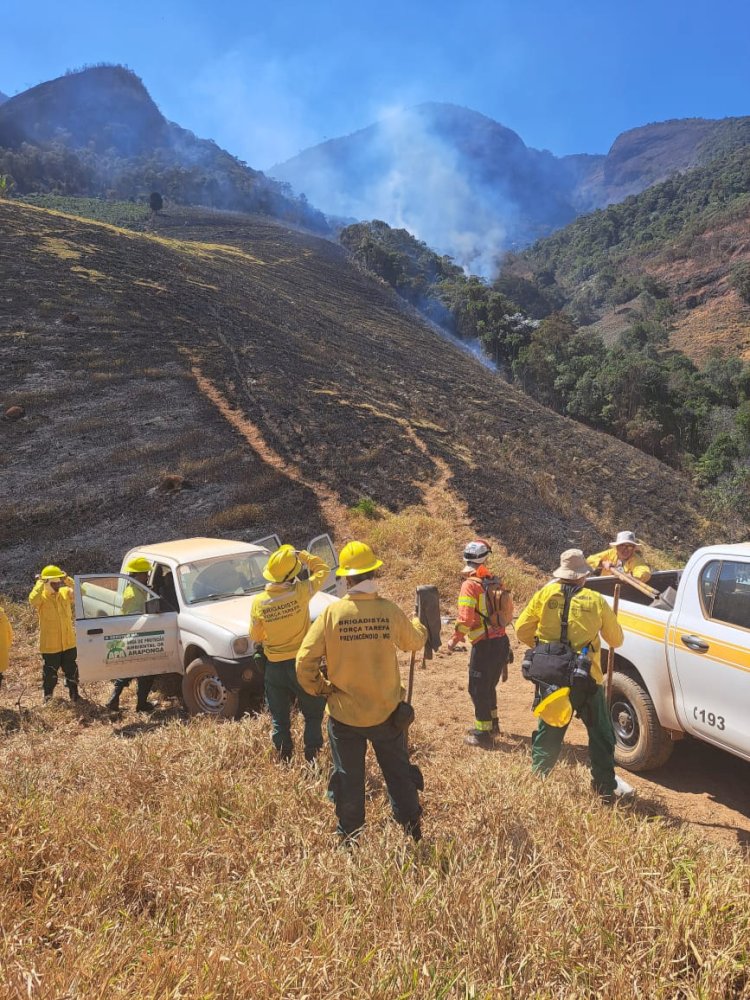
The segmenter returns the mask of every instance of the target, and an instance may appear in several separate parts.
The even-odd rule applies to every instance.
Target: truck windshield
[[[178,567],[177,574],[185,604],[192,605],[211,600],[219,600],[256,592],[262,589],[266,582],[261,574],[268,556],[263,552],[225,556],[183,564]]]

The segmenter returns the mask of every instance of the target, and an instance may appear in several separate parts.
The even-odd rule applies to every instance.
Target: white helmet
[[[480,564],[485,561],[492,551],[491,547],[488,542],[483,539],[478,538],[466,545],[463,553],[463,557],[466,562],[472,564]]]

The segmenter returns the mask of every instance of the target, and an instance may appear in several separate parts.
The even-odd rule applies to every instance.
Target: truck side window
[[[712,618],[712,607],[721,565],[721,561],[713,560],[706,565],[701,573],[699,589],[704,616],[707,618]]]
[[[178,605],[174,580],[171,569],[158,563],[153,570],[151,584],[152,588],[162,599],[162,606],[164,611],[178,611]]]
[[[750,628],[750,563],[723,561],[716,586],[711,614],[713,619],[744,628]]]
[[[146,601],[152,596],[149,590],[136,581],[119,576],[108,577],[98,575],[91,577],[82,577],[80,589],[82,601],[84,619],[145,614]]]

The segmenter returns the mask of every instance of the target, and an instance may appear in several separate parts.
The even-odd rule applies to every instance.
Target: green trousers
[[[603,689],[600,684],[596,690],[579,709],[578,713],[588,732],[590,765],[594,790],[603,795],[610,795],[615,790],[614,755],[615,737]],[[534,773],[545,775],[551,771],[560,754],[567,727],[552,727],[540,719],[538,727],[532,736],[532,769]]]

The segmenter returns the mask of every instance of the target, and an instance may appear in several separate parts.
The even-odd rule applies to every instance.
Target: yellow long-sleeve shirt
[[[623,631],[613,611],[601,595],[583,586],[573,595],[570,605],[568,619],[568,640],[572,648],[579,652],[584,646],[589,646],[592,663],[591,676],[598,683],[602,682],[600,633],[608,645],[615,648],[623,643]],[[516,621],[515,632],[520,641],[531,648],[536,642],[551,642],[560,640],[564,596],[562,584],[556,580],[543,587],[533,596]]]
[[[45,586],[45,581],[39,579],[29,595],[29,603],[37,610],[40,628],[40,653],[56,653],[76,647],[76,637],[73,623],[74,585],[71,578],[66,577],[63,585],[56,593]]]
[[[643,560],[642,554],[638,550],[628,559],[624,562],[620,562],[616,548],[612,547],[599,553],[587,557],[586,561],[593,570],[599,570],[602,562],[607,561],[642,582],[647,583],[651,576],[651,569]],[[602,575],[611,575],[606,568],[601,568]]]
[[[340,600],[328,606],[312,625],[297,654],[296,670],[299,683],[309,694],[327,696],[329,714],[339,721],[353,726],[366,727],[382,724],[394,710],[403,696],[396,651],[417,651],[423,647],[427,639],[427,629],[415,618],[411,620],[392,602],[374,593],[350,593]],[[327,680],[320,671],[321,659],[326,656]]]
[[[13,640],[13,631],[4,609],[0,608],[0,673],[4,672],[8,668],[9,662],[9,650]]]
[[[250,637],[256,642],[262,642],[265,654],[270,662],[278,662],[294,658],[310,626],[309,603],[314,594],[320,590],[330,572],[330,568],[322,559],[303,550],[297,553],[299,560],[308,568],[310,575],[309,580],[284,583],[268,583],[265,590],[254,598],[251,610]]]

